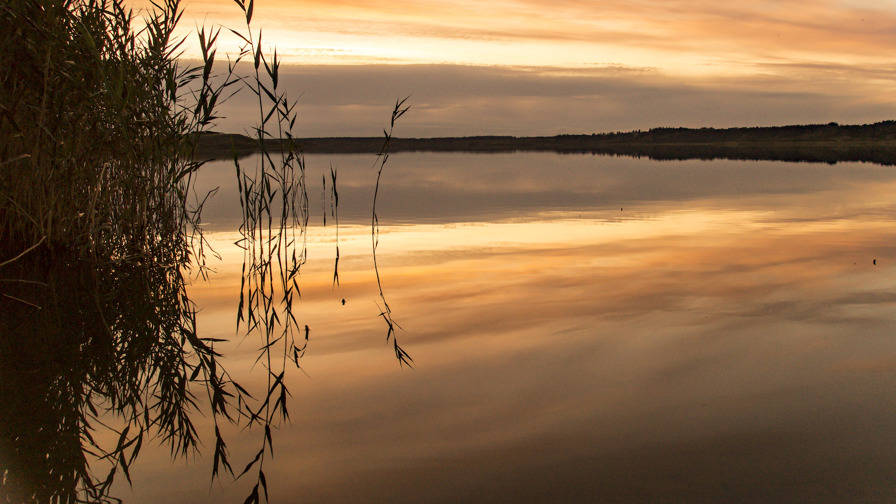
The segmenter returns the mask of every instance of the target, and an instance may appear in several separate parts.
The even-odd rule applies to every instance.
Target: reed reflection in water
[[[338,165],[340,181],[340,287],[332,289],[335,228],[312,227],[299,316],[311,327],[312,341],[302,365],[307,374],[291,386],[296,397],[293,423],[276,433],[274,461],[266,471],[273,502],[891,502],[896,473],[896,342],[893,338],[896,292],[895,171],[866,163],[829,165],[713,161],[669,162],[546,154],[395,154],[381,187],[379,269],[397,321],[407,330],[403,341],[416,363],[415,371],[400,370],[381,336],[363,196],[375,179],[366,156],[308,157],[309,170]],[[198,326],[210,336],[233,336],[241,254],[232,246],[226,174],[209,178],[225,186],[206,215],[224,259],[211,283],[195,285],[191,293],[202,308]],[[128,502],[239,502],[241,485],[208,488],[209,461],[170,464],[166,453],[147,454],[132,471],[134,486]],[[257,342],[246,341],[229,349],[232,367],[250,369]],[[250,452],[233,444],[236,460]]]

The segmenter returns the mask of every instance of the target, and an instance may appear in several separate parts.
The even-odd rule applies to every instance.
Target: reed
[[[246,502],[258,503],[262,496],[267,500],[267,481],[263,470],[266,457],[273,453],[271,430],[289,417],[288,402],[290,395],[286,379],[288,367],[300,368],[300,360],[308,347],[311,329],[297,320],[295,307],[301,295],[298,281],[300,270],[307,260],[306,240],[310,211],[304,158],[293,134],[297,105],[279,85],[279,61],[275,50],[268,56],[262,49],[262,31],[252,29],[253,1],[235,0],[245,16],[245,32],[232,31],[243,41],[240,53],[229,63],[225,82],[240,81],[258,100],[258,121],[252,132],[259,160],[255,166],[245,169],[235,151],[233,158],[237,173],[243,222],[240,228],[242,239],[237,243],[243,248],[244,256],[237,324],[248,335],[258,335],[261,345],[256,364],[261,364],[267,375],[266,394],[255,404],[240,386],[237,392],[240,413],[250,425],[257,425],[265,431],[255,456],[236,477],[241,477],[253,470],[257,480]],[[372,230],[374,237],[373,257],[383,310],[380,315],[387,324],[387,342],[392,341],[399,364],[411,364],[410,356],[397,344],[395,329],[399,327],[393,320],[383,292],[376,263],[377,220],[374,195]],[[326,189],[326,176],[323,180],[322,204],[326,223],[327,201],[330,213],[337,226],[337,239],[333,277],[334,288],[339,283],[338,213],[337,170],[331,166],[330,193]],[[396,103],[378,160],[377,189],[388,155],[392,129],[397,119],[407,111],[402,99]],[[213,474],[225,470],[233,474],[232,467],[226,463],[226,442],[219,436],[216,424],[216,448]],[[249,63],[254,70],[247,76],[238,76],[237,71],[243,63]],[[276,148],[271,148],[271,140],[276,140]]]
[[[198,436],[192,418],[205,407],[197,394],[204,394],[216,427],[212,476],[255,474],[256,483],[246,502],[268,500],[264,461],[272,452],[272,428],[288,418],[287,365],[296,367],[308,344],[310,329],[296,318],[300,269],[307,259],[305,243],[309,212],[304,160],[293,136],[296,104],[279,87],[279,58],[261,51],[261,31],[252,30],[253,1],[234,0],[247,19],[244,31],[231,30],[245,43],[220,76],[215,74],[217,30],[197,30],[203,61],[197,66],[182,66],[178,59],[183,41],[172,37],[182,12],[179,0],[159,0],[140,26],[120,0],[7,0],[0,9],[0,241],[0,502],[107,502],[116,473],[130,480],[129,469],[147,439],[159,436],[177,457],[197,449]],[[246,168],[234,152],[243,216],[241,245],[245,251],[237,327],[262,339],[258,358],[269,380],[258,401],[228,375],[214,340],[197,335],[194,307],[186,292],[192,277],[205,277],[207,244],[199,227],[202,205],[209,195],[191,199],[193,177],[203,163],[194,156],[196,142],[216,118],[217,105],[237,87],[256,95],[260,114],[253,134],[262,162]],[[262,429],[260,449],[241,473],[233,474],[221,423],[244,423]],[[383,317],[400,363],[411,363],[395,339],[396,326],[380,284]],[[392,125],[406,111],[398,101],[379,161],[377,188],[387,158]],[[329,199],[338,233],[336,170],[332,168]],[[117,441],[108,446],[97,442],[97,430],[112,431]],[[378,221],[374,205],[372,223],[375,259]],[[332,282],[338,285],[338,242]],[[247,76],[237,74],[248,63],[255,70]]]
[[[181,14],[178,0],[159,2],[141,30],[133,29],[134,19],[119,0],[11,0],[0,6],[0,191],[0,391],[0,431],[4,500],[8,502],[104,502],[116,471],[129,478],[129,468],[149,433],[169,441],[173,453],[187,454],[198,442],[191,415],[197,404],[188,384],[198,381],[221,393],[223,377],[216,372],[217,353],[195,332],[195,310],[185,291],[191,272],[203,273],[204,241],[196,225],[202,207],[187,201],[192,178],[201,164],[190,159],[191,139],[213,121],[215,94],[201,68],[182,68],[177,60],[180,43],[171,36]],[[114,446],[99,446],[93,434],[114,416],[118,441]]]
[[[391,116],[390,126],[388,130],[384,130],[384,142],[375,164],[377,168],[377,177],[375,185],[371,216],[371,233],[374,268],[381,305],[380,316],[387,326],[386,343],[391,341],[396,358],[401,365],[413,366],[413,360],[410,356],[399,344],[396,331],[403,328],[393,319],[391,309],[384,293],[376,257],[376,253],[379,241],[379,220],[376,210],[376,203],[383,171],[389,158],[389,150],[392,140],[392,135],[396,121],[410,109],[405,104],[409,97],[396,101]]]

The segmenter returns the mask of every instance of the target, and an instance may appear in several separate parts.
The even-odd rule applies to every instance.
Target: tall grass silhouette
[[[396,357],[401,364],[412,367],[413,361],[408,353],[399,345],[397,337],[397,330],[402,328],[395,321],[392,316],[392,311],[383,292],[382,282],[376,258],[376,253],[379,242],[379,220],[376,210],[376,203],[383,171],[389,157],[389,147],[391,143],[393,130],[397,120],[408,111],[409,107],[404,106],[408,97],[396,101],[391,116],[389,131],[384,131],[385,140],[377,160],[377,176],[375,185],[371,216],[372,254],[380,301],[382,303],[380,316],[387,326],[386,342],[391,341]]]
[[[183,67],[176,61],[182,42],[171,37],[181,14],[177,0],[160,2],[139,31],[132,30],[133,16],[119,1],[92,0],[50,1],[11,0],[0,6],[0,80],[0,275],[0,403],[0,431],[4,500],[10,502],[103,502],[116,472],[126,476],[148,435],[166,440],[174,454],[187,454],[198,445],[192,414],[198,405],[189,383],[203,384],[217,397],[227,393],[212,343],[195,332],[195,308],[185,292],[191,274],[204,275],[205,242],[198,225],[202,204],[189,201],[192,179],[201,164],[190,158],[194,138],[214,120],[215,91],[202,67]],[[111,446],[101,446],[95,433],[107,426],[119,440]]]
[[[178,60],[185,40],[172,35],[183,13],[179,0],[158,0],[145,19],[137,21],[121,0],[7,0],[0,8],[0,179],[0,502],[108,502],[112,483],[118,474],[130,481],[130,469],[147,440],[159,438],[179,457],[199,448],[194,416],[207,408],[215,424],[212,476],[255,474],[256,484],[245,502],[268,500],[264,461],[272,452],[272,428],[289,417],[286,369],[300,364],[311,330],[296,318],[300,267],[307,261],[306,237],[309,213],[304,160],[293,136],[296,103],[280,90],[278,53],[269,57],[261,50],[261,31],[252,29],[253,1],[234,0],[247,20],[244,31],[230,30],[244,42],[222,75],[216,75],[218,29],[197,31],[203,61],[187,66]],[[234,154],[243,219],[241,230],[244,259],[237,323],[241,332],[260,335],[258,362],[268,377],[266,389],[256,399],[226,371],[216,340],[197,334],[196,309],[186,291],[193,278],[206,278],[208,246],[200,226],[202,205],[211,194],[193,196],[193,179],[204,163],[193,155],[204,131],[214,124],[219,104],[240,87],[258,97],[259,120],[253,131],[262,162],[246,168]],[[234,471],[222,430],[232,422],[260,428],[260,448],[242,471]],[[391,313],[379,288],[390,336],[394,337]],[[331,173],[334,219],[337,201],[335,168]],[[407,363],[406,355],[395,342],[399,362]],[[338,283],[338,242],[333,283]]]

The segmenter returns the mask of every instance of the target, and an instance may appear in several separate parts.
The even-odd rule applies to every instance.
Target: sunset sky
[[[412,110],[395,132],[399,136],[498,134],[523,135],[602,132],[668,126],[746,126],[828,122],[861,123],[892,119],[896,114],[896,4],[888,0],[802,0],[788,1],[646,0],[593,2],[580,0],[407,1],[357,0],[257,0],[253,25],[289,64],[284,81],[290,94],[300,99],[299,136],[379,134],[397,97],[409,96]],[[229,0],[195,0],[186,5],[183,32],[202,24],[243,28],[239,8]],[[252,123],[237,98],[219,128],[236,131]],[[221,52],[236,50],[231,42],[223,41]],[[144,0],[131,0],[135,9],[145,5]],[[198,54],[189,47],[186,56]]]

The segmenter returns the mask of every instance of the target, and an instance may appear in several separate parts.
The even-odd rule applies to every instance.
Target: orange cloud
[[[671,2],[656,0],[602,2],[527,0],[484,2],[370,2],[350,1],[328,2],[313,0],[256,2],[256,24],[267,29],[284,54],[329,56],[335,61],[358,62],[365,58],[422,63],[454,63],[581,66],[599,62],[663,67],[672,71],[745,73],[756,64],[773,62],[862,63],[887,61],[896,38],[896,11],[871,4],[845,4],[831,0],[720,2],[701,0]],[[240,25],[236,7],[225,1],[194,1],[187,12],[200,19],[225,20]]]

